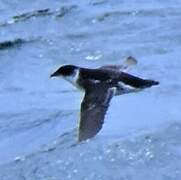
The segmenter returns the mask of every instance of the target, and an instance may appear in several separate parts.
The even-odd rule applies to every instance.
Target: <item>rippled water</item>
[[[181,1],[174,1],[152,0],[148,2],[140,0],[123,1],[124,0],[52,1],[47,0],[34,2],[27,1],[21,2],[8,0],[4,1],[0,0],[0,118],[0,180],[19,180],[24,179],[37,180],[60,180],[68,179],[87,180],[91,179],[104,180],[140,180],[144,179],[169,180],[180,180],[181,176],[181,115],[180,111],[181,93],[181,78],[180,74],[181,64],[181,34],[180,30],[181,20]],[[112,102],[106,117],[103,129],[95,138],[80,144],[76,144],[76,126],[79,114],[79,108],[82,95],[69,84],[62,80],[49,80],[49,74],[62,64],[74,64],[89,67],[95,67],[112,63],[118,64],[122,62],[124,58],[131,55],[138,59],[138,65],[130,72],[139,76],[160,81],[160,85],[136,94],[130,94],[113,98]]]

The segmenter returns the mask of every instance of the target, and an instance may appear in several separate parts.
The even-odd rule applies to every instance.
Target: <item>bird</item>
[[[84,141],[92,138],[97,135],[102,128],[104,123],[104,119],[110,103],[111,99],[115,96],[124,94],[132,92],[136,92],[149,87],[160,84],[159,82],[154,80],[146,79],[141,78],[130,74],[124,71],[125,66],[115,65],[107,65],[96,68],[86,68],[68,64],[60,67],[54,72],[49,77],[60,77],[71,83],[74,86],[84,92],[84,96],[81,103],[80,112],[80,117],[78,125],[78,142]],[[136,63],[135,59],[131,57],[128,57],[126,62],[127,65],[131,64],[131,65]]]

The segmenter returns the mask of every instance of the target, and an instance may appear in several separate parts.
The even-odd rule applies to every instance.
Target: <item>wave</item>
[[[5,26],[13,24],[18,22],[22,22],[30,19],[33,18],[48,16],[54,16],[56,18],[64,17],[66,15],[71,11],[76,8],[78,7],[75,5],[70,5],[68,6],[63,6],[55,10],[53,10],[49,8],[44,9],[36,10],[30,12],[26,12],[18,15],[13,16],[8,20],[4,22],[0,23],[0,26]]]

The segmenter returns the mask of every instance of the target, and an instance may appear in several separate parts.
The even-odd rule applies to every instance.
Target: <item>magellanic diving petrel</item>
[[[144,79],[134,76],[123,71],[123,67],[114,65],[104,66],[94,69],[84,68],[72,65],[64,65],[54,72],[50,77],[61,77],[71,83],[79,89],[83,90],[85,92],[83,100],[81,104],[80,113],[80,118],[78,130],[78,142],[83,141],[93,137],[100,131],[103,125],[105,115],[112,97],[115,95],[119,95],[131,92],[133,92],[159,84],[159,82],[154,80]]]

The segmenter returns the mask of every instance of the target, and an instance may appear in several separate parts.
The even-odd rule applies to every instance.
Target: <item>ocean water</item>
[[[180,29],[181,23],[181,1],[174,1],[152,0],[148,1],[138,0],[90,0],[80,1],[66,0],[56,1],[42,0],[35,2],[28,1],[20,2],[16,0],[0,0],[0,129],[0,180],[64,180],[68,179],[81,180],[181,180],[181,174],[181,88],[181,33]],[[83,143],[76,143],[77,125],[82,94],[68,83],[60,79],[53,80],[48,77],[58,67],[63,64],[73,64],[92,68],[107,64],[121,64],[126,57],[132,55],[138,60],[138,65],[131,69],[130,73],[146,78],[158,80],[161,84],[141,92],[124,95],[113,98],[105,119],[104,127],[97,136]]]

